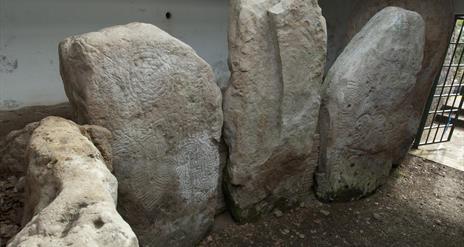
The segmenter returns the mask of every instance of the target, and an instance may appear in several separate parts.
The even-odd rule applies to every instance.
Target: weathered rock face
[[[153,246],[190,246],[201,238],[212,224],[215,210],[219,175],[219,155],[218,146],[222,128],[221,93],[215,83],[211,67],[188,46],[156,27],[148,24],[133,23],[125,26],[118,26],[79,36],[69,38],[60,44],[61,72],[67,95],[78,115],[80,121],[107,127],[113,134],[113,160],[114,170],[119,182],[120,201],[119,210],[137,234],[142,245]]]
[[[267,0],[263,1],[243,0],[232,0],[231,5],[229,43],[231,82],[224,96],[225,139],[229,147],[229,162],[226,171],[226,191],[233,216],[240,221],[248,221],[273,208],[277,205],[292,204],[300,196],[309,192],[309,185],[314,167],[308,165],[313,142],[313,138],[316,128],[320,103],[320,91],[326,55],[326,38],[325,21],[316,0],[307,1],[299,0]]]
[[[112,162],[112,150],[111,145],[112,135],[110,131],[103,127],[94,125],[82,125],[81,130],[82,134],[92,141],[92,142],[100,152],[104,160],[107,167],[111,172],[113,171]]]
[[[419,14],[396,7],[389,7],[376,14],[361,31],[357,34],[339,57],[329,72],[324,83],[323,98],[320,116],[321,148],[320,166],[316,177],[318,196],[325,200],[347,200],[364,196],[372,192],[383,183],[388,176],[394,162],[412,143],[416,127],[420,119],[420,115],[411,114],[414,108],[413,103],[416,86],[416,75],[420,71],[423,55],[425,28],[424,22]]]
[[[31,137],[27,155],[29,164],[26,180],[26,203],[23,221],[26,225],[11,241],[8,246],[65,246],[69,245],[82,246],[138,246],[137,238],[129,226],[116,211],[117,191],[117,180],[106,167],[103,156],[90,140],[84,134],[88,128],[81,127],[68,120],[55,117],[48,117],[40,122],[39,126],[35,129]]]

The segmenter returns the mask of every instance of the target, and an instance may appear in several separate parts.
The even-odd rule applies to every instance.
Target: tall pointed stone
[[[226,171],[225,185],[229,206],[235,218],[240,221],[249,221],[277,206],[286,207],[296,203],[301,196],[308,194],[315,165],[311,156],[320,103],[320,92],[326,56],[326,32],[325,21],[316,0],[305,1],[301,0],[231,0],[229,39],[231,82],[224,96],[225,139],[229,147],[229,161]]]
[[[412,143],[421,116],[414,105],[416,91],[416,75],[420,71],[424,52],[425,22],[419,14],[396,7],[388,7],[376,14],[352,40],[329,71],[324,83],[323,98],[320,117],[321,149],[320,166],[316,177],[318,196],[325,200],[348,200],[360,198],[371,193],[384,183],[390,172],[394,161],[399,160]]]
[[[142,246],[191,246],[202,238],[213,222],[215,212],[219,174],[219,156],[218,145],[222,130],[221,92],[215,83],[212,69],[193,49],[153,25],[136,23],[118,26],[95,32],[69,38],[60,44],[61,71],[67,95],[78,114],[78,119],[83,122],[104,126],[113,132],[114,168],[115,174],[119,181],[119,210],[137,234]]]

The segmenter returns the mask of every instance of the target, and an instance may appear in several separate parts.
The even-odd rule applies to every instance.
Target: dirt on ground
[[[318,246],[418,246],[422,247],[429,246],[437,247],[464,246],[464,172],[413,156],[409,156],[405,161],[402,166],[394,171],[387,185],[381,188],[373,195],[360,201],[345,203],[324,204],[311,197],[297,209],[284,213],[277,211],[258,222],[241,225],[235,224],[227,213],[217,217],[215,225],[211,232],[199,246]]]
[[[46,106],[35,106],[25,107],[20,109],[7,111],[0,111],[0,141],[9,133],[14,130],[22,129],[28,124],[34,122],[39,121],[44,118],[50,116],[57,116],[62,117],[66,119],[75,120],[72,113],[72,109],[69,103],[61,103],[61,104]]]
[[[21,221],[24,205],[24,177],[18,178],[14,176],[10,176],[0,175],[0,246],[2,247],[6,245],[7,241],[15,235],[20,229],[21,225]]]
[[[258,222],[241,225],[235,224],[227,213],[218,216],[211,232],[199,246],[318,246],[431,246],[435,247],[448,246],[464,246],[464,172],[413,156],[409,156],[400,168],[394,171],[388,183],[371,196],[360,201],[341,203],[323,204],[312,196],[298,208],[287,212],[276,211]],[[2,246],[19,231],[23,208],[24,178],[0,176],[0,234]]]

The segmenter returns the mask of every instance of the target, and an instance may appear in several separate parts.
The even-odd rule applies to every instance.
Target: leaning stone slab
[[[420,115],[412,114],[414,107],[411,98],[416,92],[416,75],[420,71],[423,55],[425,28],[424,20],[419,14],[396,7],[389,7],[377,13],[352,40],[330,70],[325,80],[320,118],[321,146],[320,166],[317,175],[317,195],[324,200],[347,200],[356,199],[370,194],[386,181],[394,161],[399,159],[412,144],[416,128],[420,120]]]
[[[326,56],[326,32],[325,21],[316,0],[305,1],[301,0],[267,0],[263,1],[245,0],[232,0],[231,5],[229,40],[231,82],[224,96],[225,139],[229,147],[229,161],[226,171],[226,190],[228,203],[234,217],[240,221],[250,221],[278,206],[284,208],[294,205],[304,195],[309,194],[314,168],[310,164],[313,139],[316,130],[320,104],[320,92]]]
[[[138,246],[138,240],[128,224],[121,217],[116,210],[117,192],[117,181],[106,166],[103,155],[86,135],[87,128],[79,126],[68,120],[55,117],[49,117],[42,120],[37,128],[33,131],[27,150],[28,170],[26,178],[26,202],[23,221],[26,226],[9,242],[8,247],[47,246],[51,247],[72,246],[111,246],[134,247]]]
[[[115,135],[112,142],[114,171],[119,183],[119,211],[133,228],[143,246],[190,246],[201,239],[212,224],[216,206],[220,159],[218,148],[222,128],[221,93],[215,82],[212,69],[192,48],[152,25],[139,23],[132,23],[127,25],[113,27],[67,39],[60,44],[60,55],[61,73],[67,95],[81,122],[104,126]]]

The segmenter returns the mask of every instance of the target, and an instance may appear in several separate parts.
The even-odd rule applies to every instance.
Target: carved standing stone
[[[229,147],[229,161],[226,171],[226,190],[229,206],[234,217],[240,221],[249,221],[277,206],[286,207],[296,203],[299,198],[309,192],[314,168],[309,161],[317,122],[320,103],[320,91],[326,55],[326,32],[325,21],[316,0],[305,1],[301,0],[267,0],[263,1],[245,0],[231,0],[229,39],[231,82],[224,96],[225,139]]]
[[[321,6],[328,23],[328,56],[326,68],[328,70],[350,41],[365,25],[374,15],[384,8],[390,6],[396,6],[419,13],[423,18],[426,24],[426,29],[424,51],[424,56],[421,70],[417,76],[417,82],[415,86],[414,93],[411,97],[414,111],[412,114],[422,114],[435,79],[440,73],[450,40],[450,36],[454,30],[455,20],[455,0],[375,0],[318,0]],[[407,153],[407,151],[393,163],[398,166]]]
[[[219,176],[219,156],[218,145],[222,129],[221,93],[215,82],[211,67],[188,46],[153,25],[136,23],[116,27],[69,38],[60,44],[61,72],[67,96],[78,115],[79,121],[104,126],[113,132],[114,170],[120,184],[120,195],[119,210],[137,234],[142,245],[147,246],[190,246],[199,241],[212,224],[215,211]]]
[[[399,159],[411,145],[421,116],[416,113],[413,102],[417,87],[416,75],[420,71],[424,50],[425,22],[419,14],[396,7],[389,7],[377,13],[352,40],[329,71],[324,83],[323,98],[320,116],[321,151],[320,166],[316,177],[318,196],[325,200],[347,200],[359,198],[372,192],[385,182],[395,161]]]
[[[106,167],[105,160],[102,154],[85,134],[92,126],[81,127],[68,120],[56,117],[48,117],[41,121],[31,135],[27,150],[28,170],[26,178],[26,202],[23,220],[25,227],[9,242],[8,247],[21,246],[44,246],[57,247],[74,245],[75,246],[89,246],[101,247],[105,246],[138,247],[138,241],[130,227],[116,211],[117,191],[117,180]]]

